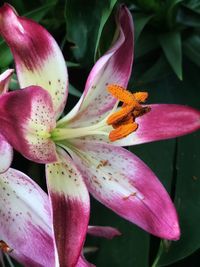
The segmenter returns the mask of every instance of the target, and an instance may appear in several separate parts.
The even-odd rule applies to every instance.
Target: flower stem
[[[151,267],[158,267],[159,266],[158,263],[163,252],[163,244],[162,240],[161,240],[158,252],[157,253],[156,257]]]

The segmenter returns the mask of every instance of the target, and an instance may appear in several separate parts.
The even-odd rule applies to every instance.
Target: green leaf
[[[133,15],[134,22],[135,38],[135,42],[136,42],[141,33],[144,28],[148,23],[154,15],[147,15],[140,13],[142,14],[137,14],[137,13]]]
[[[104,26],[111,12],[116,0],[112,0],[106,1],[107,0],[99,1],[95,1],[91,0],[87,1],[87,4],[83,4],[83,1],[79,0],[72,1],[68,0],[70,1],[66,1],[65,16],[67,31],[67,40],[73,44],[72,49],[73,54],[76,60],[81,63],[85,66],[91,66],[94,61],[94,56],[96,52],[98,47],[101,34]]]
[[[200,36],[197,34],[195,34],[191,36],[184,42],[183,46],[183,50],[184,52],[188,57],[191,60],[196,64],[199,66],[200,66]]]
[[[95,49],[94,56],[94,61],[96,61],[97,57],[97,51],[98,49],[101,36],[104,26],[106,23],[112,11],[115,4],[116,4],[117,0],[110,0],[108,6],[105,6],[104,11],[103,9],[102,14],[99,28],[97,37]]]
[[[165,56],[160,56],[156,62],[145,72],[139,77],[140,82],[144,83],[148,83],[149,82],[161,80],[164,77],[169,74],[170,69],[168,63],[164,57]]]
[[[0,42],[0,67],[1,69],[8,68],[8,67],[12,61],[13,59],[12,55],[9,48],[3,40],[1,41]]]
[[[159,1],[155,0],[137,0],[137,2],[140,7],[148,12],[151,11],[155,11],[159,9],[160,5]]]
[[[176,19],[177,23],[179,23],[186,26],[195,27],[200,27],[200,13],[196,12],[196,10],[193,10],[183,6],[178,10],[177,14],[177,18]]]
[[[182,79],[182,49],[181,36],[179,32],[168,32],[170,33],[163,34],[159,36],[159,41],[165,55],[169,63],[176,74],[181,81]]]
[[[190,9],[191,9],[196,12],[200,13],[200,4],[199,0],[189,0],[184,2],[184,6],[185,6]]]
[[[80,97],[81,96],[81,92],[73,86],[70,84],[69,85],[69,94],[74,95],[72,96]]]
[[[159,47],[159,43],[158,42],[156,38],[155,40],[155,36],[154,36],[150,33],[145,32],[145,33],[140,35],[136,43],[135,44],[135,59],[143,56],[148,53],[152,52],[154,50]]]
[[[79,64],[75,62],[67,61],[67,63],[66,61],[67,67],[71,68],[69,67],[80,67],[80,64]]]
[[[58,0],[50,0],[52,1],[48,1],[48,3],[39,7],[39,8],[32,10],[24,14],[23,16],[30,18],[38,22],[41,21],[41,20],[46,14],[49,10],[51,8],[56,5],[57,1]]]
[[[15,9],[18,11],[16,12],[22,12],[23,14],[26,10],[26,4],[24,0],[13,0],[12,2],[12,6],[16,8]]]
[[[14,73],[12,76],[11,81],[9,85],[9,89],[12,90],[16,90],[20,88],[20,86],[17,79],[17,75]]]
[[[173,14],[174,10],[177,6],[179,4],[185,0],[167,0],[166,3],[168,15],[171,14]]]
[[[168,27],[173,30],[174,25],[174,21],[177,7],[177,5],[184,1],[185,0],[168,0],[170,1],[166,1],[166,7],[164,7],[166,10],[166,16]]]

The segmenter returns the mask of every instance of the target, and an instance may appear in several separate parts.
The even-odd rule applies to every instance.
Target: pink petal
[[[174,206],[168,194],[160,182],[153,173],[141,160],[131,153],[124,149],[119,147],[106,144],[90,142],[73,142],[79,150],[85,151],[80,153],[81,157],[73,153],[72,155],[77,165],[80,169],[90,192],[92,193],[94,197],[121,216],[134,223],[149,232],[162,238],[175,240],[179,238],[180,233],[177,216]]]
[[[137,131],[123,139],[116,142],[114,144],[122,146],[126,146],[155,141],[165,139],[172,138],[184,135],[200,129],[200,111],[199,111],[187,106],[170,104],[155,104],[151,106],[151,111],[143,116],[135,120],[139,125]]]
[[[103,237],[109,239],[111,239],[117,236],[120,236],[121,234],[116,228],[105,226],[88,226],[88,230],[87,233],[91,235],[93,235],[99,237]]]
[[[125,6],[121,6],[118,13],[117,18],[117,23],[118,27],[117,32],[119,31],[118,37],[113,45],[107,53],[98,60],[91,71],[87,80],[84,92],[82,97],[77,105],[61,122],[68,120],[72,118],[72,121],[70,122],[71,126],[76,126],[80,127],[83,125],[85,126],[93,123],[97,120],[99,116],[112,109],[114,104],[116,103],[116,99],[109,94],[106,89],[107,85],[112,83],[127,87],[128,81],[131,73],[133,58],[133,26],[132,17],[128,10]]]
[[[0,173],[2,173],[6,171],[10,166],[12,161],[13,156],[13,152],[12,148],[1,134],[0,135]]]
[[[0,95],[7,92],[8,90],[9,85],[11,78],[12,75],[14,70],[13,69],[9,69],[7,70],[0,75]]]
[[[47,267],[45,266],[53,267],[55,266],[53,241],[50,220],[50,213],[48,197],[37,184],[24,174],[16,170],[10,168],[7,172],[0,174],[0,234],[1,238],[12,250],[9,255],[13,257],[26,266],[41,267]]]
[[[57,160],[55,145],[48,136],[50,132],[55,126],[55,115],[53,111],[51,98],[48,92],[37,86],[32,86],[22,90],[18,90],[4,94],[0,98],[0,118],[1,132],[12,146],[26,157],[31,160],[41,163],[52,162]]]
[[[38,85],[48,90],[52,98],[55,112],[59,115],[63,110],[67,98],[68,80],[66,65],[62,54],[57,44],[53,38],[43,27],[31,20],[18,16],[12,7],[5,3],[4,6],[0,8],[0,32],[3,37],[11,49],[15,60],[19,82],[21,87],[26,87],[32,85]]]
[[[61,151],[60,154],[60,161],[52,164],[48,164],[46,170],[48,188],[52,209],[54,233],[56,247],[57,245],[58,257],[60,266],[75,266],[78,260],[84,243],[88,225],[90,205],[88,192],[81,175],[67,154]]]

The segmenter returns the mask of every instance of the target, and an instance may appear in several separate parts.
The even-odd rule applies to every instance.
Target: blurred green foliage
[[[129,149],[145,161],[158,176],[174,200],[179,214],[182,233],[180,241],[168,243],[153,237],[117,216],[96,201],[92,200],[91,224],[104,225],[110,225],[119,228],[123,235],[111,241],[88,237],[87,245],[98,247],[98,252],[88,255],[89,259],[100,267],[110,266],[143,267],[156,267],[160,266],[177,267],[198,267],[200,260],[200,230],[199,226],[200,218],[200,133],[194,134],[176,139],[132,147]],[[200,109],[200,81],[198,76],[200,68],[200,0],[125,0],[124,2],[129,8],[133,16],[135,28],[135,56],[134,71],[129,84],[131,90],[148,90],[150,94],[149,102],[177,103],[190,105]],[[15,7],[18,13],[36,20],[49,30],[58,42],[64,54],[69,71],[70,83],[69,91],[71,100],[67,107],[68,110],[74,105],[83,90],[86,78],[96,59],[102,55],[110,45],[115,31],[115,13],[118,6],[122,2],[118,0],[89,0],[85,1],[75,0],[37,0],[33,1],[13,0],[8,2]],[[13,65],[12,55],[4,42],[0,39],[0,67],[1,71]],[[18,155],[14,163],[18,168],[30,174],[33,168],[23,159]],[[11,90],[18,89],[17,77],[13,75]],[[43,178],[40,170],[41,181]]]
[[[152,79],[156,77],[158,69],[162,69],[163,73],[168,74],[171,68],[182,81],[183,71],[182,59],[186,56],[192,61],[199,66],[200,45],[199,41],[200,25],[200,2],[197,0],[186,1],[188,0],[164,0],[166,1],[158,0],[139,0],[134,2],[132,8],[133,12],[136,17],[135,23],[135,27],[139,29],[137,33],[136,51],[139,50],[139,57],[142,61],[148,54],[153,56],[157,52],[157,60],[154,61],[151,67],[151,71]],[[147,66],[147,72],[150,70]],[[146,43],[147,48],[143,45]],[[140,19],[136,19],[138,15]],[[145,79],[146,77],[144,72]]]

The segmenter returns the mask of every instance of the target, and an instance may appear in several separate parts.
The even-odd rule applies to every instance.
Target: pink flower
[[[21,172],[11,168],[9,170],[1,174],[0,175],[0,246],[0,250],[14,258],[25,266],[32,267],[50,267],[61,266],[56,261],[54,248],[52,227],[51,220],[49,199],[46,193],[32,180],[27,176]],[[120,235],[119,231],[111,227],[93,226],[88,226],[88,234],[111,239],[116,236]],[[76,267],[89,267],[94,266],[85,260],[83,255],[79,255],[79,258]]]
[[[8,142],[6,140],[4,136],[0,134],[0,174],[6,171],[9,167],[12,161],[13,156],[13,152],[12,148]],[[6,71],[0,75],[0,95],[2,95],[8,91],[8,88],[12,73],[14,72],[11,69]]]
[[[14,148],[27,158],[38,163],[46,163],[46,177],[53,221],[54,241],[57,251],[58,260],[61,266],[76,266],[84,242],[88,224],[90,207],[88,191],[98,200],[124,218],[136,224],[149,232],[162,238],[175,240],[179,238],[180,233],[177,215],[173,204],[168,194],[153,172],[137,157],[119,146],[131,145],[175,137],[189,133],[200,128],[200,112],[189,107],[177,105],[150,105],[151,111],[143,106],[144,96],[137,99],[137,95],[132,95],[136,102],[130,103],[125,100],[122,108],[126,108],[126,115],[119,118],[109,125],[109,121],[116,112],[118,100],[122,100],[119,91],[126,92],[120,86],[126,87],[131,73],[133,57],[133,30],[132,19],[126,7],[121,6],[117,16],[117,28],[118,36],[110,49],[96,63],[90,73],[82,96],[77,104],[68,115],[59,119],[65,105],[67,97],[68,77],[64,59],[58,46],[50,34],[38,24],[28,19],[17,16],[9,5],[4,5],[0,10],[0,32],[10,47],[14,56],[18,79],[22,90],[6,93],[0,97],[0,117],[1,133]],[[110,86],[118,89],[116,95],[112,90],[111,95],[106,88]],[[114,129],[118,130],[114,134],[114,139],[109,135]]]

